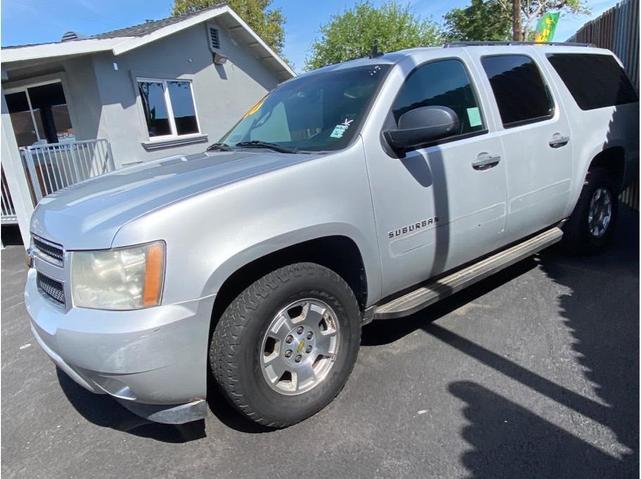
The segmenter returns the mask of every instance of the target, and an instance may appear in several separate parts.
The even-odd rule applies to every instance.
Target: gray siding
[[[225,30],[219,27],[221,50],[228,58],[227,64],[221,66],[213,64],[211,52],[208,48],[206,26],[200,24],[159,41],[117,57],[107,54],[96,55],[92,60],[100,99],[98,105],[102,106],[98,135],[110,140],[116,163],[123,164],[177,154],[195,153],[204,149],[205,143],[194,144],[151,151],[144,150],[143,143],[149,140],[142,109],[135,82],[135,77],[147,77],[168,79],[181,78],[192,80],[195,103],[202,133],[208,135],[209,143],[218,140],[240,117],[255,102],[277,85],[277,77],[261,61],[253,58],[243,46],[235,44]],[[118,66],[118,70],[114,70],[114,61]]]

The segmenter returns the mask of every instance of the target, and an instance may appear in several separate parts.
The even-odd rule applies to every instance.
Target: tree
[[[277,54],[282,55],[282,51],[284,42],[284,26],[285,18],[280,9],[268,9],[273,0],[229,0],[226,2]],[[177,15],[194,12],[220,4],[220,0],[174,0],[174,4],[172,14]]]
[[[383,53],[407,48],[432,45],[440,42],[441,38],[438,27],[431,21],[421,19],[411,13],[408,6],[402,6],[393,0],[377,8],[367,1],[362,2],[338,15],[332,16],[329,22],[321,27],[321,37],[313,42],[310,54],[306,60],[305,68],[309,70],[355,58],[367,56],[375,46]]]
[[[580,14],[589,13],[584,0],[471,0],[470,6],[463,8],[455,8],[446,13],[444,17],[447,37],[452,40],[482,41],[501,40],[533,40],[535,23],[541,16],[550,11],[557,11],[563,14]],[[520,13],[513,18],[514,5],[520,5]]]
[[[472,0],[470,6],[463,8],[454,8],[444,15],[446,34],[448,40],[475,41],[494,41],[507,40],[511,38],[512,22],[511,13],[499,0]]]
[[[521,38],[529,40],[533,39],[536,22],[541,16],[550,11],[571,14],[588,14],[590,11],[584,0],[521,0]]]

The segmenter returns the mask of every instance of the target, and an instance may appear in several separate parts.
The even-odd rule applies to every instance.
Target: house
[[[72,32],[67,32],[59,42],[2,48],[2,205],[3,223],[18,221],[23,238],[28,234],[28,219],[35,203],[46,194],[84,179],[132,164],[161,157],[203,151],[207,144],[217,141],[251,106],[279,83],[294,76],[292,69],[227,5],[223,4],[194,13],[171,17],[84,38]]]

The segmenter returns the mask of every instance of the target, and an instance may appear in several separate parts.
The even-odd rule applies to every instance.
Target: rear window
[[[587,54],[547,54],[548,59],[563,81],[581,110],[589,110],[628,103],[634,102],[638,100],[636,93],[624,71],[614,58],[609,55]]]
[[[483,57],[481,61],[487,75],[496,100],[504,127],[508,128],[546,119],[552,116],[554,109],[554,104],[539,69],[531,58],[525,55],[495,55]]]

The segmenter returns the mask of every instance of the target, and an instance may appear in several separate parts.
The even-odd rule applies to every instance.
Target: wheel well
[[[367,298],[367,287],[365,271],[361,255],[357,245],[349,238],[342,236],[330,236],[304,242],[282,249],[255,260],[242,267],[227,278],[217,293],[214,304],[212,330],[217,320],[234,298],[258,278],[280,267],[290,264],[301,262],[311,262],[319,264],[333,270],[343,278],[352,289],[362,309],[364,308]]]
[[[590,164],[589,169],[600,168],[609,172],[612,176],[612,177],[618,181],[620,187],[622,186],[624,174],[625,162],[625,155],[623,147],[612,147],[602,151],[594,157]]]

